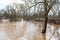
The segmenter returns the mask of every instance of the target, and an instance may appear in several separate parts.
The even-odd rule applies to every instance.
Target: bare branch
[[[26,1],[28,0],[22,0],[25,2],[33,4],[33,3]]]
[[[28,9],[33,7],[40,3],[45,3],[43,2],[37,2],[37,3],[29,7]]]
[[[54,0],[50,5],[46,5],[49,7],[48,12],[48,14],[53,5],[57,3],[60,4],[60,3],[56,2],[56,0]],[[37,2],[37,3],[33,5],[28,8],[27,9],[27,10],[35,6],[40,3],[45,3],[43,2]],[[50,2],[49,1],[49,3],[50,3]]]
[[[55,0],[50,4],[49,8],[47,12],[49,13],[49,12],[52,7],[56,2],[56,0]]]

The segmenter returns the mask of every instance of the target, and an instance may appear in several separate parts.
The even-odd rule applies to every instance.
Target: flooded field
[[[47,28],[46,34],[42,34],[41,31],[42,33],[43,25],[45,23],[40,22],[30,21],[20,20],[22,21],[12,22],[4,23],[6,22],[0,23],[0,40],[60,40],[60,25],[52,24],[48,23]]]

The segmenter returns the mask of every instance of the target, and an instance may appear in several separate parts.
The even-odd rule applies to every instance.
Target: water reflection
[[[31,33],[32,33],[32,35],[35,34],[34,37],[36,36],[36,38],[33,38],[33,36],[31,36],[30,38],[32,37],[33,39],[30,39],[30,40],[33,40],[34,39],[34,40],[37,40],[37,39],[40,40],[41,39],[41,40],[60,40],[60,28],[59,28],[59,25],[55,25],[55,24],[49,24],[47,25],[47,32],[46,32],[46,35],[41,33],[41,31],[43,27],[42,26],[44,25],[42,23],[39,23],[39,22],[31,22],[31,21],[25,23],[27,23],[27,27],[29,27],[27,28],[27,32],[25,31],[25,34],[27,36],[29,35],[30,36]],[[29,30],[31,30],[29,31]],[[34,32],[34,31],[36,31]],[[32,32],[30,33],[30,32]],[[27,34],[27,35],[26,34]]]
[[[24,20],[23,21],[17,22],[17,26],[16,25],[17,29],[20,32],[21,35],[19,36],[19,33],[17,33],[19,37],[18,40],[46,40],[46,35],[41,33],[43,27],[42,26],[43,26],[43,23],[40,23],[40,22],[35,22],[35,21],[24,21]],[[20,37],[21,36],[21,38]],[[22,35],[22,36],[21,36]]]
[[[59,25],[52,24],[48,24],[47,27],[46,38],[46,40],[60,40],[60,29]]]
[[[43,25],[45,23],[33,21],[28,21],[22,20],[14,23],[0,23],[0,40],[56,40],[60,40],[60,25],[52,24],[48,23],[47,25],[47,29],[46,34],[42,34],[41,31],[42,33]],[[1,38],[2,38],[3,39],[1,39]]]

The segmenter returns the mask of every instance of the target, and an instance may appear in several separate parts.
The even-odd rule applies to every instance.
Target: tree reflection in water
[[[31,31],[32,33],[35,34],[34,36],[29,36],[32,37],[33,39],[30,39],[30,40],[60,40],[59,38],[60,36],[59,35],[60,35],[60,28],[59,28],[59,25],[55,25],[55,24],[49,24],[47,25],[47,31],[46,31],[46,34],[42,34],[41,31],[42,30],[42,25],[43,25],[42,23],[36,22],[33,21],[31,22],[31,21],[28,21],[29,22],[25,21],[26,22],[25,25],[27,24],[28,26],[27,26],[28,28],[27,29],[28,31],[27,32],[25,31],[25,36],[31,35],[29,33]],[[35,33],[32,32],[35,31]],[[36,31],[38,34],[36,34]],[[31,29],[29,29],[30,27]],[[39,26],[41,26],[39,27]],[[33,29],[31,30],[31,29]],[[34,30],[32,31],[32,30]],[[30,30],[30,31],[29,31]],[[26,35],[27,34],[27,35]],[[28,38],[28,37],[27,38]]]
[[[11,23],[0,23],[0,37],[1,37],[3,38],[0,38],[0,40],[6,40],[4,39],[9,40],[7,39],[12,40],[60,40],[60,25],[57,25],[48,23],[47,26],[46,34],[42,34],[41,31],[42,33],[43,23],[42,22],[28,21],[26,21],[22,20],[17,22]],[[4,36],[5,37],[3,37],[3,36]]]
[[[60,25],[52,24],[48,24],[47,27],[46,38],[46,40],[60,40],[60,26],[59,28]]]

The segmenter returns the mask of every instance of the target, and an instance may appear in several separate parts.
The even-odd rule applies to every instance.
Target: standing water
[[[43,27],[43,23],[42,22],[30,21],[26,21],[22,19],[21,20],[21,21],[14,22],[10,23],[0,23],[0,40],[60,40],[60,25],[50,24],[48,22],[46,33],[46,35],[41,33]]]

